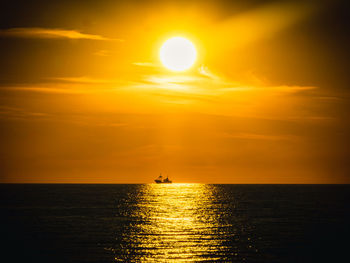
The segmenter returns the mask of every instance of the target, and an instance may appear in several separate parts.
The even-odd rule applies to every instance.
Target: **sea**
[[[239,185],[217,184],[30,184],[0,184],[0,209],[1,213],[0,230],[1,247],[0,262],[6,262],[149,262],[319,262],[350,262],[350,185]]]

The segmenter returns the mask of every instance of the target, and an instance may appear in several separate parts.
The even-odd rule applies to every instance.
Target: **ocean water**
[[[350,204],[350,185],[227,185],[177,184],[159,185],[155,184],[131,185],[4,185],[0,185],[1,233],[1,254],[2,262],[350,262]]]

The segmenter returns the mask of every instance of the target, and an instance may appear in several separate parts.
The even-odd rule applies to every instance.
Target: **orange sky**
[[[311,2],[238,1],[234,3],[223,1],[139,1],[135,2],[91,1],[73,4],[69,1],[35,2],[33,12],[26,12],[28,4],[17,1],[6,5],[1,11],[0,31],[1,69],[0,77],[1,169],[0,183],[149,183],[162,172],[168,175],[176,182],[225,183],[350,183],[349,148],[349,78],[344,74],[348,64],[346,52],[348,39],[341,15],[335,21],[330,12],[342,10],[341,1],[325,1],[316,5]],[[183,36],[192,41],[197,48],[198,58],[194,66],[188,71],[177,73],[168,70],[159,62],[159,49],[164,41],[173,36]],[[15,4],[22,7],[14,10]]]

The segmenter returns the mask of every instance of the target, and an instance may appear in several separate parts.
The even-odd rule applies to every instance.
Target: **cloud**
[[[117,80],[109,79],[91,78],[92,77],[81,76],[83,77],[64,77],[50,78],[50,79],[62,82],[73,83],[92,84],[109,84],[118,83],[118,81]]]
[[[50,116],[48,113],[32,111],[24,109],[24,108],[5,106],[0,106],[0,119],[9,119],[26,120],[35,118],[36,119],[44,119]]]
[[[148,62],[133,62],[132,64],[136,66],[145,67],[156,67],[158,66],[154,63]]]
[[[0,89],[2,91],[15,92],[19,91],[20,92],[34,92],[52,94],[83,94],[101,92],[101,90],[96,88],[90,87],[90,85],[67,83],[68,84],[60,83],[39,83],[41,84],[27,85],[4,86],[3,85]]]
[[[119,121],[115,119],[114,115],[107,115],[101,116],[101,114],[88,113],[58,112],[53,112],[48,109],[44,112],[34,111],[27,106],[20,107],[6,106],[7,105],[1,106],[0,104],[0,121],[5,120],[9,120],[26,121],[30,122],[35,120],[36,121],[53,121],[57,123],[68,123],[81,126],[109,127],[114,128],[124,128],[130,125],[129,123],[124,121]]]
[[[235,15],[226,20],[213,28],[214,32],[222,36],[216,39],[224,39],[229,48],[233,48],[251,43],[263,39],[269,38],[282,31],[290,27],[291,27],[309,17],[318,11],[319,6],[310,4],[303,1],[291,1],[286,2],[277,2],[271,3],[239,15]],[[228,38],[227,35],[240,36],[232,38]]]
[[[7,90],[18,91],[27,91],[45,93],[50,93],[69,94],[83,94],[87,92],[84,90],[73,89],[65,88],[44,87],[32,86],[27,86],[25,87],[13,87],[7,88]]]
[[[112,52],[109,50],[99,50],[95,52],[94,51],[93,55],[104,57],[106,57],[110,56],[113,52]]]
[[[183,91],[215,96],[221,96],[228,93],[245,91],[246,92],[250,92],[270,94],[289,94],[303,92],[318,89],[316,86],[306,86],[283,84],[279,85],[268,83],[265,79],[263,80],[254,75],[247,81],[231,80],[224,76],[220,76],[212,72],[207,66],[201,65],[194,74],[183,74],[171,75],[157,74],[144,76],[142,86],[147,86],[155,88]]]
[[[263,87],[265,86],[259,87],[261,86],[246,86],[238,85],[238,86],[235,84],[231,86],[224,87],[220,90],[225,91],[261,91],[281,93],[294,93],[311,90],[317,89],[317,87],[313,86],[301,86],[291,85],[269,86]]]
[[[192,84],[202,80],[202,79],[195,76],[189,75],[174,75],[176,76],[168,75],[153,75],[145,77],[145,81],[147,82],[155,84]]]
[[[124,41],[121,39],[108,38],[100,35],[98,35],[81,33],[80,31],[74,30],[57,29],[43,28],[12,28],[8,29],[4,29],[0,30],[0,37],[17,38],[29,38],[52,39],[87,39],[92,40],[113,41]]]
[[[204,76],[210,79],[215,80],[220,80],[220,78],[209,70],[209,68],[203,65],[201,65],[198,69],[198,73],[202,76]]]
[[[298,139],[298,137],[294,135],[269,135],[265,134],[245,133],[226,133],[222,135],[224,136],[222,137],[229,138],[243,139],[250,140],[261,140],[278,141],[285,140],[289,141],[293,141]]]

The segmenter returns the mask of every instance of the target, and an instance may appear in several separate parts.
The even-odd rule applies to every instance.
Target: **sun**
[[[196,60],[197,52],[195,47],[191,41],[185,38],[181,37],[172,37],[164,42],[160,49],[160,59],[163,65],[168,69],[174,71],[184,71],[188,69],[193,65]]]

